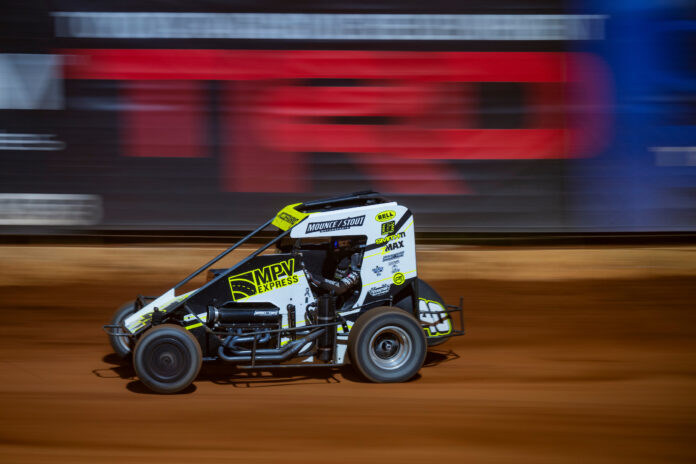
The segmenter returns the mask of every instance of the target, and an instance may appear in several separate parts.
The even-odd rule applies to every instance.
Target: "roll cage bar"
[[[358,206],[365,206],[369,205],[390,202],[377,192],[367,190],[358,192],[347,195],[312,201],[296,206],[296,210],[306,213],[332,210],[335,209],[340,209]]]
[[[389,202],[378,193],[373,191],[361,191],[347,195],[312,201],[296,205],[294,208],[303,213],[307,213],[340,209],[358,206],[363,206]],[[174,286],[173,289],[177,290],[196,277],[243,244],[268,227],[273,221],[275,217],[270,219],[256,229],[251,232],[201,267],[196,270]],[[239,266],[251,260],[289,234],[291,230],[306,219],[306,216],[245,258],[237,264]]]

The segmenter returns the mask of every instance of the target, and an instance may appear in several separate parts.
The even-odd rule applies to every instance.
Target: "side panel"
[[[304,314],[309,303],[314,301],[305,275],[301,267],[300,261],[290,254],[274,254],[258,256],[241,266],[228,269],[216,278],[197,290],[176,297],[173,288],[124,321],[126,326],[132,333],[136,333],[148,327],[155,307],[165,312],[170,313],[185,304],[201,320],[206,321],[208,305],[219,306],[231,301],[240,302],[267,302],[279,307],[284,328],[289,326],[287,304],[293,304],[296,308],[296,326],[304,325]],[[183,317],[185,322],[190,324],[186,328],[202,336],[200,325],[194,316],[188,314]]]
[[[295,238],[308,237],[365,236],[367,239],[361,269],[361,280],[362,284],[360,294],[353,307],[372,304],[376,306],[389,304],[390,297],[394,298],[407,289],[412,281],[417,278],[415,238],[415,229],[413,216],[407,208],[393,202],[378,205],[312,214],[307,220],[292,232],[291,236]],[[338,328],[336,361],[340,363],[344,362],[348,336],[344,334],[342,328]],[[347,319],[350,327],[365,309],[349,309],[340,313]]]
[[[393,224],[386,232],[375,238],[369,237],[363,261],[362,269],[363,285],[361,295],[357,304],[365,304],[395,297],[409,285],[412,279],[417,278],[414,217],[406,207],[399,206],[394,209],[395,213],[394,219],[381,224]]]
[[[241,302],[268,302],[279,308],[283,318],[283,325],[288,326],[287,313],[287,304],[295,304],[298,322],[302,321],[305,308],[311,301],[311,293],[299,260],[291,254],[260,255],[239,267],[231,268],[198,292],[186,302],[195,313],[204,313],[209,305],[215,304],[220,305],[230,301]]]
[[[356,305],[381,299],[388,299],[390,293],[400,291],[409,281],[417,276],[414,225],[413,214],[405,207],[392,202],[390,203],[311,214],[309,218],[290,232],[293,238],[308,238],[346,236],[365,236],[367,240],[361,270],[362,291]]]

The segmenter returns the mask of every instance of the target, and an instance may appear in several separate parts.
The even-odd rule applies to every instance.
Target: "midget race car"
[[[151,390],[161,393],[174,393],[186,388],[196,379],[203,361],[224,361],[242,369],[265,369],[295,366],[338,366],[351,363],[366,380],[377,382],[401,382],[411,379],[422,367],[428,346],[437,345],[464,333],[461,298],[458,306],[446,305],[437,292],[417,276],[414,217],[406,207],[387,200],[376,192],[360,192],[344,196],[290,205],[159,297],[138,296],[134,301],[119,308],[110,324],[104,326],[114,350],[120,357],[132,359],[137,377]],[[358,276],[356,285],[342,294],[314,285],[317,279],[332,279],[337,265],[334,253],[337,242],[350,243],[353,264]],[[230,268],[212,269],[214,264],[270,226],[279,230],[272,239]],[[180,288],[205,271],[209,280],[198,289],[177,295]]]

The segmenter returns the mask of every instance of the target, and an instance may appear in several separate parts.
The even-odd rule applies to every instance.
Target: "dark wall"
[[[688,8],[665,9],[656,1],[617,7],[601,2],[518,1],[486,2],[355,2],[200,2],[154,1],[89,2],[71,1],[21,2],[1,15],[0,158],[0,232],[26,226],[40,231],[51,225],[71,229],[247,229],[263,221],[285,204],[364,189],[375,189],[408,205],[415,212],[420,231],[643,231],[696,229],[696,147],[693,52],[696,17]]]

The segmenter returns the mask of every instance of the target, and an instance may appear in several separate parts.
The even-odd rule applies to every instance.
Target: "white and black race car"
[[[159,297],[139,297],[118,310],[110,324],[104,326],[115,352],[124,358],[131,357],[138,377],[148,388],[160,393],[173,393],[188,387],[197,376],[203,361],[222,360],[244,369],[255,369],[313,365],[336,366],[350,362],[366,379],[376,382],[401,382],[412,378],[423,365],[427,348],[464,333],[461,300],[459,306],[446,305],[438,294],[417,276],[414,217],[406,207],[387,200],[375,192],[360,192],[346,196],[289,205],[272,218]],[[228,269],[210,269],[217,261],[271,225],[280,230],[276,236],[238,263]],[[209,281],[196,290],[177,296],[177,290],[207,269]],[[453,313],[458,313],[459,330],[453,326]]]

